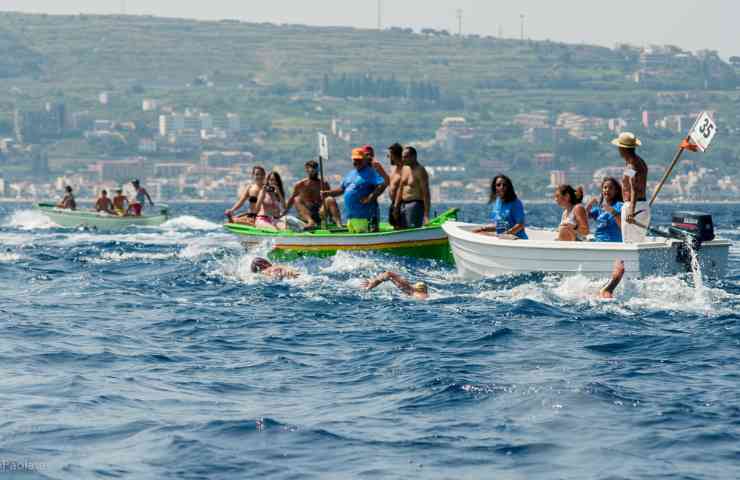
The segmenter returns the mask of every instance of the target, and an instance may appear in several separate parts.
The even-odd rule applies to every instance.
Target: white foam
[[[14,212],[3,226],[11,228],[15,228],[23,230],[49,229],[51,228],[58,227],[48,217],[39,211],[35,210],[19,210]]]
[[[498,289],[485,291],[472,295],[475,297],[505,302],[527,300],[531,300],[553,306],[574,305],[584,304],[609,310],[618,310],[620,314],[639,314],[652,311],[670,311],[703,314],[713,316],[724,314],[731,310],[724,306],[740,300],[740,296],[734,295],[723,290],[704,287],[701,295],[697,295],[696,289],[681,276],[665,277],[651,277],[643,279],[625,279],[615,291],[613,302],[599,299],[598,293],[605,283],[606,279],[592,279],[579,275],[561,278],[554,276],[547,276],[541,281],[533,281],[508,289]]]
[[[12,252],[0,252],[0,263],[12,263],[17,261],[21,259],[21,257],[19,254]]]
[[[215,223],[196,217],[188,215],[183,215],[169,220],[162,224],[159,228],[170,230],[178,229],[193,230],[205,230],[205,231],[222,229],[223,225]]]
[[[0,245],[9,245],[16,246],[25,245],[29,243],[34,242],[36,238],[32,235],[28,234],[10,233],[0,233]]]
[[[338,251],[336,255],[332,257],[330,265],[321,269],[323,273],[340,273],[367,272],[369,276],[375,271],[382,269],[388,270],[390,268],[388,263],[383,263],[375,258],[353,254],[350,252]]]
[[[231,236],[215,235],[207,236],[188,240],[185,247],[178,253],[178,257],[185,259],[192,260],[226,250],[229,251],[242,251],[242,247],[240,243]]]
[[[119,262],[137,260],[145,262],[150,261],[156,261],[169,259],[175,256],[175,252],[167,253],[157,253],[135,252],[103,252],[99,258],[88,259],[88,261],[95,264]]]

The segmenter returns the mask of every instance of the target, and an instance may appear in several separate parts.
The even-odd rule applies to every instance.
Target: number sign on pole
[[[716,133],[716,125],[707,112],[702,112],[697,119],[689,134],[691,141],[703,152],[708,149]]]
[[[320,133],[318,134],[319,148],[319,156],[324,159],[328,159],[329,154],[328,137],[324,134]]]

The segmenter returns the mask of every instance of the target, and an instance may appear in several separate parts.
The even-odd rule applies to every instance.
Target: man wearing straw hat
[[[617,139],[614,139],[611,143],[619,148],[619,153],[626,163],[622,183],[624,203],[621,214],[621,226],[623,242],[628,243],[637,243],[645,240],[646,229],[636,224],[648,226],[651,218],[650,207],[646,199],[648,169],[645,161],[635,153],[635,149],[642,144],[634,134],[627,132],[622,132]]]

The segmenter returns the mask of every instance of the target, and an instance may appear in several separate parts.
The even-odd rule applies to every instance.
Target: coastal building
[[[146,159],[142,157],[122,160],[106,160],[98,161],[95,165],[98,175],[99,181],[112,181],[118,183],[125,183],[137,178],[144,178],[152,175],[152,165],[148,163]]]

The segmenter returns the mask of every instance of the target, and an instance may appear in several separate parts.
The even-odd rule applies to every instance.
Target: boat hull
[[[442,227],[448,235],[458,273],[463,277],[472,279],[511,274],[538,272],[565,274],[579,274],[590,277],[604,277],[611,273],[615,259],[624,260],[627,277],[638,277],[672,275],[687,271],[687,263],[678,259],[683,242],[669,239],[650,239],[646,242],[634,244],[595,242],[564,242],[554,241],[555,231],[528,229],[529,240],[505,240],[470,232],[479,225],[449,222]],[[703,274],[710,277],[723,277],[726,273],[730,243],[725,240],[714,240],[702,244],[698,257]]]
[[[308,255],[315,256],[331,256],[340,251],[369,251],[384,252],[401,256],[442,260],[451,263],[453,260],[447,237],[440,224],[415,229],[382,231],[377,233],[354,234],[323,231],[297,233],[293,232],[271,232],[240,224],[228,223],[225,228],[241,237],[248,248],[268,242],[272,247],[271,256],[278,258],[289,258]],[[454,215],[456,211],[449,214]]]
[[[167,221],[169,217],[167,209],[161,209],[159,215],[127,216],[121,217],[108,214],[88,211],[59,209],[52,205],[48,204],[39,204],[35,207],[49,218],[53,222],[61,227],[70,228],[77,228],[81,227],[108,230],[114,230],[127,228],[133,226],[157,226]]]

